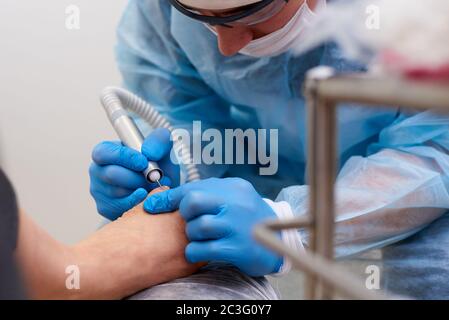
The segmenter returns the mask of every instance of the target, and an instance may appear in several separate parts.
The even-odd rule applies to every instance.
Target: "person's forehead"
[[[237,8],[245,6],[259,2],[262,0],[177,0],[182,4],[193,9],[198,9],[218,11],[223,11]]]

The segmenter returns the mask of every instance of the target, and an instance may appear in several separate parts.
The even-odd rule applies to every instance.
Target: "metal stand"
[[[255,231],[256,239],[272,250],[290,259],[294,267],[307,273],[306,299],[330,299],[334,297],[334,290],[351,299],[384,299],[388,296],[366,289],[363,283],[335,264],[333,239],[334,233],[335,209],[334,187],[336,176],[337,160],[336,139],[337,135],[336,124],[336,113],[338,105],[342,103],[355,103],[368,106],[403,107],[425,110],[433,109],[437,112],[449,112],[449,85],[409,81],[400,79],[374,77],[366,74],[336,75],[332,68],[318,67],[308,72],[305,89],[308,104],[309,124],[308,176],[310,183],[310,212],[306,218],[300,218],[289,221],[277,221],[258,226]],[[307,253],[299,253],[287,247],[276,237],[275,232],[286,229],[308,228],[311,235]]]

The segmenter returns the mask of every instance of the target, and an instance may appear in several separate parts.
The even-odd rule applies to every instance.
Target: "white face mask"
[[[296,41],[301,41],[301,36],[303,36],[305,31],[310,25],[313,20],[316,16],[315,12],[311,10],[306,1],[305,1],[293,18],[281,29],[278,30],[261,38],[251,41],[249,44],[239,51],[242,54],[254,57],[265,57],[276,56],[286,52],[293,46]],[[319,10],[326,5],[326,0],[318,0],[316,6],[315,11]]]
[[[276,56],[286,52],[298,41],[301,41],[301,36],[303,36],[305,31],[310,25],[313,20],[316,16],[315,12],[311,10],[306,1],[305,1],[292,18],[283,28],[276,31],[261,38],[253,40],[246,46],[238,52],[247,56],[258,57],[267,57]],[[326,6],[326,0],[318,0],[316,6],[315,11],[318,11]],[[216,34],[215,30],[209,26],[207,27]]]

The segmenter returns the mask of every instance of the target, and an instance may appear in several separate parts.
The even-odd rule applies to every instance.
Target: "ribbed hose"
[[[101,101],[105,108],[109,108],[120,107],[136,114],[146,121],[153,129],[160,128],[166,128],[171,132],[174,145],[173,147],[176,154],[181,156],[180,163],[183,164],[186,170],[187,180],[189,182],[200,180],[200,175],[197,168],[193,162],[190,151],[184,146],[171,125],[168,120],[163,117],[153,106],[134,94],[122,88],[114,87],[106,87],[101,94]]]

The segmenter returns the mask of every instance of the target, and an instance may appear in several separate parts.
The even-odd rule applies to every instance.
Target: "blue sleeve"
[[[447,153],[449,146],[449,117],[444,115],[436,115],[429,112],[422,112],[409,117],[403,115],[393,124],[382,131],[379,141],[370,147],[370,153],[367,157],[355,156],[347,161],[338,175],[336,187],[336,223],[335,246],[337,257],[350,256],[374,248],[381,247],[401,240],[419,231],[444,214],[449,207],[448,179],[449,173],[449,157]],[[308,212],[308,194],[309,190],[307,186],[293,186],[282,190],[277,199],[278,202],[288,201],[294,214],[303,215]],[[308,240],[308,232],[301,230],[302,240],[307,244]]]

